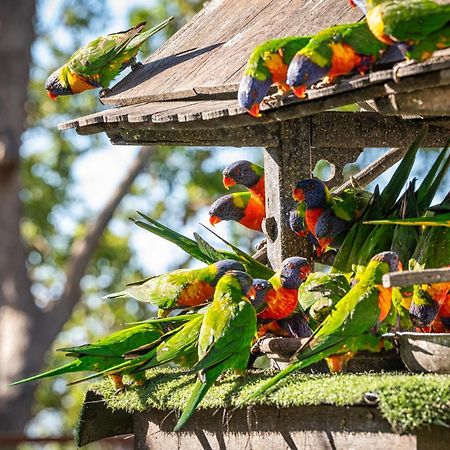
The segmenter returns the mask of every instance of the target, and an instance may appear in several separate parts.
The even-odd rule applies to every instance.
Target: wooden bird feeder
[[[266,175],[266,203],[267,217],[265,225],[269,263],[276,269],[285,257],[312,252],[291,231],[288,224],[288,214],[293,205],[290,189],[298,179],[309,178],[317,162],[322,159],[330,160],[336,167],[335,185],[341,183],[344,164],[354,161],[365,147],[407,147],[421,125],[427,123],[429,128],[424,147],[442,147],[449,136],[450,120],[450,52],[442,51],[423,63],[415,63],[396,68],[379,67],[367,75],[344,79],[331,86],[310,90],[306,100],[299,100],[291,95],[262,106],[263,117],[255,119],[240,107],[236,99],[239,82],[247,59],[254,47],[267,40],[284,36],[313,34],[334,24],[355,22],[363,18],[359,10],[350,8],[347,0],[245,0],[212,0],[187,24],[145,61],[143,66],[122,79],[102,101],[112,108],[59,125],[60,131],[74,128],[81,135],[105,132],[114,145],[157,145],[263,147]],[[170,438],[184,444],[167,448],[236,448],[221,442],[219,434],[214,445],[203,438],[197,427],[191,434]],[[149,422],[148,416],[138,414],[134,421],[138,448],[160,448],[157,435],[144,432]],[[323,414],[311,419],[300,435],[306,438],[314,420],[336,422],[325,409]],[[267,446],[263,448],[297,448],[298,442],[284,435],[286,426],[280,426],[279,434],[284,437],[284,446]],[[359,428],[351,432],[368,434],[363,425],[365,414],[355,410],[344,414],[355,415]],[[362,105],[361,112],[341,112],[334,109],[355,103]],[[390,448],[413,448],[404,446],[395,447],[398,437],[385,443]],[[325,444],[310,448],[329,448]],[[195,423],[201,425],[203,420],[199,419]],[[154,415],[150,421],[159,419]]]

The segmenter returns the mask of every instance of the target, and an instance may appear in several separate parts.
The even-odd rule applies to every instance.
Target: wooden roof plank
[[[273,38],[290,35],[315,33],[327,26],[345,22],[352,22],[361,18],[361,14],[349,7],[347,0],[320,0],[314,1],[292,0],[212,0],[192,21],[177,33],[158,51],[145,60],[143,67],[132,72],[113,88],[111,94],[104,99],[105,104],[124,105],[145,101],[154,101],[185,98],[197,94],[210,94],[233,91],[241,77],[243,68],[253,48],[260,43]]]

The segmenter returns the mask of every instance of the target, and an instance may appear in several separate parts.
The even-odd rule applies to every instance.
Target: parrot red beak
[[[254,286],[251,286],[246,295],[250,300],[254,300],[256,296],[256,290]]]
[[[353,8],[357,7],[356,6],[356,5],[353,0],[348,0],[349,5]]]
[[[262,115],[259,110],[259,104],[254,104],[248,111],[250,115],[251,115],[256,118],[262,117]]]
[[[53,99],[51,100],[56,101],[57,99],[57,95],[56,95],[49,91],[47,91],[47,93],[50,99]]]
[[[230,177],[224,176],[223,177],[223,183],[226,189],[228,189],[232,186],[236,185],[236,184],[235,180]]]
[[[218,223],[221,222],[222,219],[217,216],[213,215],[211,215],[209,220],[211,225],[214,226]]]
[[[305,93],[307,89],[306,85],[300,85],[302,86],[292,88],[293,91],[296,97],[301,98],[305,98],[306,94]]]
[[[305,197],[303,189],[298,188],[294,188],[292,192],[292,196],[294,200],[300,202],[300,201],[304,201]]]

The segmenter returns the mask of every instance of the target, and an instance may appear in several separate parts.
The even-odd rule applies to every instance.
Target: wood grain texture
[[[231,91],[235,92],[250,53],[259,44],[273,38],[292,35],[304,35],[316,33],[326,27],[339,23],[350,23],[362,18],[360,11],[350,9],[347,0],[322,0],[318,1],[292,0],[213,0],[205,4],[203,10],[166,42],[159,50],[143,61],[144,66],[134,71],[114,86],[110,94],[103,99],[105,104],[118,105],[126,105],[149,101],[180,99],[204,94],[213,95]]]

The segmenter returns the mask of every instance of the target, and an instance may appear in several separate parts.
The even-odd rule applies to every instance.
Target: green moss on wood
[[[257,400],[256,404],[280,407],[318,405],[323,404],[341,406],[364,404],[365,393],[374,392],[379,396],[379,409],[395,430],[402,432],[433,424],[450,424],[450,375],[387,373],[339,374],[305,374],[297,373],[288,377],[279,384],[278,388]],[[91,385],[90,390],[102,395],[109,408],[124,410],[131,413],[145,411],[151,408],[163,410],[180,410],[186,403],[196,376],[177,369],[150,369],[147,373],[148,382],[143,387],[131,386],[124,392],[116,394],[111,383],[107,380]],[[219,383],[210,390],[200,406],[202,408],[214,408],[234,406],[239,395],[250,392],[271,375],[268,371],[251,374],[242,378],[229,374],[223,376]]]

